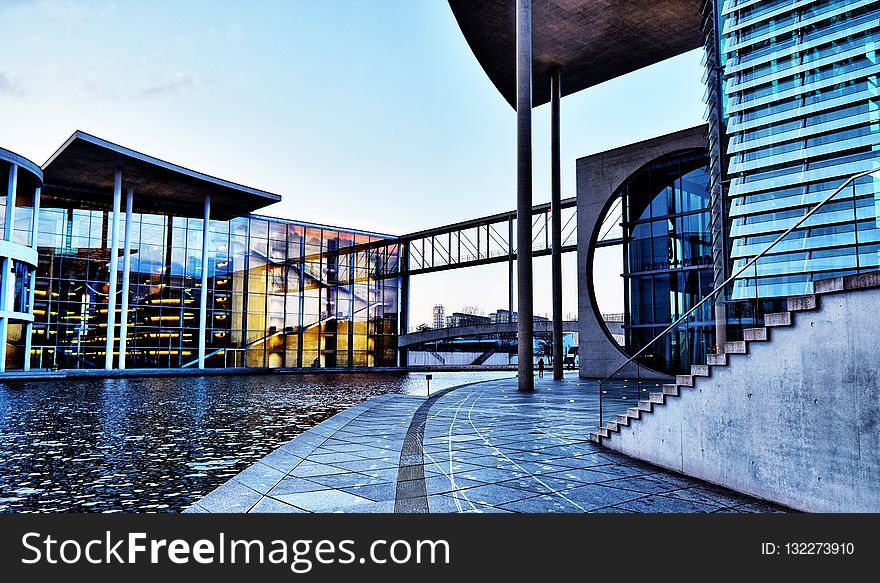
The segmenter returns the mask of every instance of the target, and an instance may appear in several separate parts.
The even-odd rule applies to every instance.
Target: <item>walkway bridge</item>
[[[418,345],[463,337],[497,334],[517,334],[517,322],[501,322],[503,323],[473,325],[433,329],[405,334],[398,337],[398,345],[401,349]],[[534,321],[534,333],[552,333],[552,321]],[[563,321],[563,332],[578,332],[578,321]],[[613,334],[622,334],[622,325],[619,321],[606,323]],[[620,332],[612,327],[620,327]]]

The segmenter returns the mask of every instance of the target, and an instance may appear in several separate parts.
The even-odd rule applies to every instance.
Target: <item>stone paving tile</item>
[[[258,492],[265,494],[277,484],[286,476],[286,472],[278,470],[264,463],[258,461],[235,476],[234,480]]]
[[[280,495],[274,497],[283,502],[313,512],[320,512],[339,507],[374,503],[370,499],[333,489],[308,492]]]
[[[642,498],[615,505],[616,507],[631,511],[643,513],[683,513],[706,512],[713,512],[720,509],[720,507],[696,502],[656,495]]]
[[[499,485],[511,488],[515,488],[538,494],[549,494],[561,490],[554,485],[549,483],[539,476],[525,476],[509,480],[498,483]]]
[[[250,513],[304,513],[307,511],[304,510],[276,499],[268,497],[263,497],[256,505],[251,508]]]
[[[314,482],[310,480],[292,476],[288,476],[280,481],[268,494],[272,496],[276,496],[286,494],[291,494],[321,490],[327,489],[327,486]]]
[[[294,469],[299,464],[304,460],[297,455],[291,453],[282,446],[282,448],[277,449],[260,460],[260,462],[277,470],[287,473]]]
[[[383,501],[381,502],[375,502],[343,506],[323,510],[320,512],[329,513],[393,513],[395,505],[393,501]]]
[[[460,497],[457,503],[455,497],[448,495],[435,495],[428,498],[428,504],[431,513],[485,513],[506,512],[506,510],[500,507],[495,507],[474,502],[469,502],[465,499]]]
[[[580,510],[585,512],[608,506],[619,505],[623,502],[627,502],[639,498],[644,497],[645,494],[631,491],[605,487],[597,484],[589,484],[564,491],[564,496],[569,500],[573,507],[572,511]]]
[[[746,496],[716,487],[708,485],[699,485],[666,493],[665,496],[720,506],[733,507],[748,503],[753,501]]]
[[[617,478],[617,476],[606,472],[598,471],[594,469],[567,469],[558,472],[547,474],[545,478],[560,480],[566,483],[573,482],[582,484],[591,484],[609,481]]]
[[[349,487],[370,485],[382,482],[365,474],[350,472],[344,472],[335,474],[308,477],[310,480],[326,487],[340,489]]]
[[[261,499],[262,494],[234,480],[230,480],[198,501],[198,505],[208,512],[223,513],[237,513],[246,512]]]
[[[500,508],[513,512],[528,513],[567,513],[576,512],[579,510],[557,495],[549,494],[529,498],[501,505]]]
[[[458,472],[454,473],[456,477],[462,477],[471,480],[482,482],[488,484],[492,484],[526,476],[527,474],[520,470],[509,470],[499,469],[481,468],[481,469]]]
[[[370,484],[353,486],[339,488],[343,491],[377,502],[393,502],[395,499],[397,488],[396,482],[381,482]]]
[[[469,499],[475,503],[487,505],[500,505],[511,502],[534,496],[534,493],[516,488],[512,488],[497,484],[485,484],[487,485],[473,487],[466,490],[466,494]]]
[[[348,473],[347,470],[335,466],[308,461],[304,461],[296,467],[295,475],[298,477],[309,477],[326,476],[336,474],[341,474]]]
[[[694,482],[690,480],[678,480],[668,475],[664,476],[660,476],[656,475],[640,476],[623,478],[602,482],[603,486],[636,491],[647,494],[657,494],[670,492],[694,485]]]
[[[738,512],[763,513],[775,513],[786,512],[786,509],[761,500],[753,500],[749,502],[741,505],[733,507]]]
[[[445,475],[434,475],[425,479],[428,494],[441,494],[450,492],[454,490],[465,490],[472,487],[484,485],[485,483],[468,479],[458,475],[454,476],[454,481]]]

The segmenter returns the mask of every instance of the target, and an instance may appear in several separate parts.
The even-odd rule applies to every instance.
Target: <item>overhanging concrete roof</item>
[[[134,188],[136,206],[140,209],[164,210],[194,216],[201,216],[205,194],[211,194],[212,217],[221,218],[242,215],[281,200],[279,195],[248,187],[211,176],[146,155],[77,130],[43,165],[45,191],[51,196],[80,199],[91,198],[107,202],[112,195],[116,168],[121,169],[123,174],[123,189]]]
[[[550,69],[558,68],[562,71],[561,94],[568,95],[696,48],[702,44],[700,8],[702,0],[533,0],[532,13],[533,87],[533,106],[549,102]],[[515,108],[515,0],[449,0],[450,6],[467,42],[490,79],[506,100]]]

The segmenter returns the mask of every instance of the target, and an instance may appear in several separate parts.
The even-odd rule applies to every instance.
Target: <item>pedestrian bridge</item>
[[[497,334],[517,334],[517,322],[501,322],[503,323],[473,325],[433,329],[398,336],[398,347],[403,348],[421,344],[435,342],[462,337]],[[534,321],[534,333],[552,333],[552,321]],[[578,321],[563,321],[563,332],[578,332]],[[620,323],[610,322],[609,326],[621,327]],[[622,333],[622,327],[620,332],[612,329],[612,333]]]

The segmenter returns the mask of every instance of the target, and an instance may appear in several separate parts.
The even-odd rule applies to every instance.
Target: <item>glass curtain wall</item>
[[[197,366],[202,269],[208,268],[206,366],[210,368],[347,367],[395,366],[396,362],[398,243],[375,236],[259,216],[249,216],[208,223],[208,266],[202,266],[202,219],[147,212],[132,213],[128,325],[126,368],[173,368]],[[38,246],[40,264],[36,279],[32,367],[93,368],[104,367],[109,285],[109,241],[111,213],[105,208],[69,207],[44,197],[40,214]],[[125,227],[124,213],[119,227],[120,253],[115,337],[118,341],[122,293],[122,237]]]
[[[621,189],[624,215],[625,345],[627,353],[634,354],[711,292],[713,285],[712,247],[709,224],[710,187],[707,151],[695,151],[661,158],[633,175]],[[714,347],[714,320],[710,301],[700,313],[650,347],[640,362],[656,370],[673,374],[689,370],[691,363],[704,362],[705,354]]]
[[[751,2],[725,0],[722,11],[721,42],[724,55],[725,112],[730,182],[730,251],[735,271],[850,177],[859,172],[880,167],[880,122],[877,43],[880,39],[880,3],[861,0],[817,0],[809,3],[774,0]],[[749,299],[756,308],[777,298],[812,293],[814,280],[880,267],[879,187],[875,180],[864,180],[839,200],[828,204],[778,247],[778,251],[760,260],[756,270],[737,280],[730,293],[734,301],[732,319],[751,320]]]

